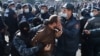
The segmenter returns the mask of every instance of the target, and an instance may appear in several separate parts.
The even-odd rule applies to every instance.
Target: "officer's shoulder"
[[[74,25],[79,25],[80,23],[80,21],[75,18],[77,17],[73,17],[71,23]]]

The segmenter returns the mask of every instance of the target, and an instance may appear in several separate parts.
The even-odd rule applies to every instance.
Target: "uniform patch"
[[[79,23],[78,25],[77,23],[75,26],[76,29],[79,29],[80,27]]]

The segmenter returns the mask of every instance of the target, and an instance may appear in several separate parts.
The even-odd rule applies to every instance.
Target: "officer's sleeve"
[[[100,37],[100,28],[92,30],[90,36],[95,37]]]
[[[35,46],[31,48],[27,48],[25,44],[22,40],[15,38],[13,41],[14,47],[15,45],[16,50],[18,50],[19,54],[22,56],[29,56],[35,53],[39,50],[39,47],[37,46]]]
[[[88,21],[85,29],[90,30],[93,26],[92,22],[90,20],[89,23]]]
[[[67,35],[69,37],[77,37],[75,36],[79,37],[80,26],[78,22],[77,24],[73,25],[72,29],[70,30],[63,28],[63,34]]]

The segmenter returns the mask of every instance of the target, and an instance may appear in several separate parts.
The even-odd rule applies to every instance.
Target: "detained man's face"
[[[61,18],[59,16],[57,19],[57,22],[55,22],[51,24],[50,23],[51,29],[59,28],[57,27],[61,26],[61,20],[60,22]]]
[[[59,28],[60,25],[61,27],[61,21],[60,17],[58,17],[57,22],[54,23],[54,28]]]
[[[51,27],[49,28],[54,29],[57,27],[57,23],[55,22],[51,24],[50,23]]]
[[[59,17],[58,16],[57,25],[55,26],[59,27],[61,24],[61,18]]]

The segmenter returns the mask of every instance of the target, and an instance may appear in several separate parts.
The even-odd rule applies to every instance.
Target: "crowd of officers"
[[[81,13],[79,13],[80,7],[78,7],[75,9],[76,6],[70,3],[65,3],[64,6],[61,6],[61,12],[56,12],[56,10],[54,6],[50,7],[44,4],[35,4],[33,7],[31,4],[27,3],[21,4],[22,3],[17,3],[17,4],[12,1],[7,1],[9,2],[5,3],[0,2],[0,56],[10,56],[8,55],[15,56],[76,56],[76,53],[79,47],[81,50],[81,56],[100,56],[100,9],[99,4],[95,4],[95,3],[91,6],[90,6],[87,4],[85,4],[85,7],[81,9]],[[8,38],[4,36],[8,36],[9,41],[7,43],[6,39]],[[79,45],[80,44],[82,45]]]

